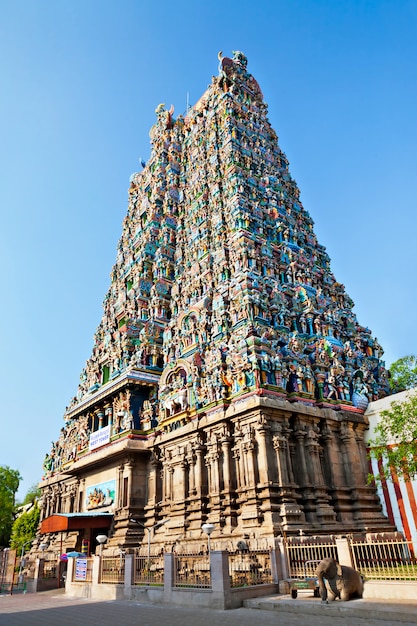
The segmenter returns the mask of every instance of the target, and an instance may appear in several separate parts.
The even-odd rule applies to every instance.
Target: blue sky
[[[185,111],[188,92],[191,105],[198,100],[217,71],[217,52],[228,55],[240,49],[248,56],[248,69],[259,82],[269,107],[269,118],[290,161],[291,172],[300,187],[303,204],[313,218],[319,242],[327,247],[336,279],[346,285],[360,323],[369,327],[385,349],[386,365],[406,354],[417,353],[415,325],[417,246],[416,237],[417,67],[417,2],[404,0],[243,0],[158,2],[91,0],[0,0],[0,174],[1,359],[0,463],[19,469],[23,476],[19,496],[42,477],[42,460],[62,428],[64,409],[77,389],[80,372],[90,354],[126,209],[129,177],[149,155],[149,132],[158,103],[174,104],[177,115]]]

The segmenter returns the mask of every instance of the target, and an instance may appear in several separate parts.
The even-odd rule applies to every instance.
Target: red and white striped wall
[[[396,526],[398,531],[401,531],[408,540],[417,541],[417,480],[407,481],[398,477],[396,473],[392,470],[390,479],[377,483],[377,488],[384,512],[392,523]],[[392,401],[401,402],[405,400],[409,392],[405,391],[370,403],[366,411],[365,415],[369,420],[369,429],[366,434],[365,441],[368,442],[374,437],[374,430],[376,425],[381,418],[381,412],[390,408]],[[381,467],[381,463],[373,459],[370,462],[370,472],[374,475],[380,474]]]

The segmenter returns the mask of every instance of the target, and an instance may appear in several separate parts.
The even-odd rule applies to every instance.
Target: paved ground
[[[385,601],[369,599],[352,600],[348,602],[335,601],[324,605],[320,599],[312,598],[311,593],[299,593],[298,598],[294,600],[289,596],[279,595],[248,600],[244,603],[246,608],[258,609],[264,612],[267,610],[288,616],[287,624],[321,624],[325,625],[333,623],[335,626],[344,624],[348,625],[355,624],[387,626],[396,626],[400,624],[417,624],[417,601],[397,601],[389,600]],[[291,621],[294,615],[303,616],[304,621]]]
[[[253,626],[255,622],[263,626],[276,626],[280,624],[287,626],[358,626],[405,626],[417,623],[417,603],[385,603],[359,600],[346,603],[334,603],[323,606],[320,601],[302,599],[292,600],[287,597],[280,596],[254,601],[264,608],[243,608],[227,611],[223,611],[195,608],[180,608],[169,606],[151,605],[133,601],[98,601],[91,599],[73,599],[67,597],[60,591],[32,594],[18,594],[11,596],[0,596],[0,626],[98,626]]]

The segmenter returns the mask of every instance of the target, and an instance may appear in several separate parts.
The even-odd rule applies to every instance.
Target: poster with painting
[[[116,482],[114,479],[106,482],[88,487],[86,491],[86,505],[87,511],[110,506],[114,503],[115,496]]]

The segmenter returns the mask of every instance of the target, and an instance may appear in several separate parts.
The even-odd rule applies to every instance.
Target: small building
[[[377,482],[377,489],[384,511],[391,523],[397,527],[398,531],[402,532],[407,539],[416,542],[417,538],[417,479],[406,481],[392,471],[389,480],[382,480]],[[401,403],[414,391],[403,391],[393,395],[374,401],[369,404],[365,414],[369,421],[369,430],[364,437],[367,443],[374,438],[375,427],[382,418],[381,412],[390,409],[393,402]],[[372,475],[377,476],[380,472],[380,466],[375,458],[370,461]]]

